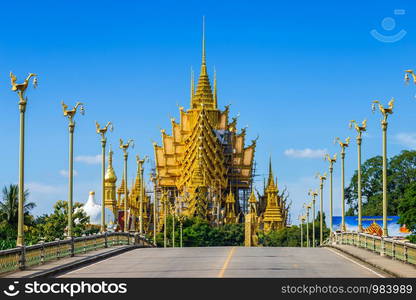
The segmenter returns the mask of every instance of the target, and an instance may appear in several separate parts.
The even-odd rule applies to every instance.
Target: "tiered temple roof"
[[[202,59],[201,70],[196,90],[194,90],[194,82],[192,77],[191,84],[191,108],[186,111],[181,106],[179,123],[171,119],[172,134],[168,134],[162,129],[162,145],[160,146],[154,143],[154,147],[158,184],[163,189],[177,190],[178,194],[186,199],[187,210],[185,209],[186,214],[195,215],[197,211],[204,212],[209,204],[207,199],[203,199],[209,191],[219,194],[231,187],[237,193],[236,189],[250,189],[252,180],[252,171],[256,141],[255,139],[247,148],[245,144],[246,129],[237,132],[237,118],[233,118],[229,123],[229,105],[223,110],[219,110],[217,106],[217,94],[216,75],[214,79],[214,92],[212,91],[206,65],[205,44],[205,36],[203,35]],[[196,208],[200,205],[205,206],[201,209]]]

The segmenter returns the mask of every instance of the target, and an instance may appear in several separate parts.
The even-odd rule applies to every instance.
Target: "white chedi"
[[[101,219],[100,221],[101,216],[101,205],[95,203],[94,199],[95,197],[95,193],[96,192],[92,191],[89,193],[89,197],[86,203],[85,203],[82,208],[90,218],[90,224],[100,225]]]

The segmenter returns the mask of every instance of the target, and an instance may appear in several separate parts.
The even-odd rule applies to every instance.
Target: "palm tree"
[[[5,186],[2,191],[2,202],[0,202],[0,221],[5,221],[11,225],[16,225],[18,222],[18,184],[10,184],[9,187]],[[29,194],[28,190],[25,190],[24,195],[24,212],[25,216],[28,216],[30,211],[37,205],[32,202],[26,203],[26,198],[27,200]]]

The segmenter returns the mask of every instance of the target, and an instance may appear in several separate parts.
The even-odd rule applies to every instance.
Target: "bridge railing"
[[[363,233],[351,232],[343,232],[341,233],[334,233],[332,237],[332,242],[337,244],[352,245],[357,247],[366,249],[384,256],[388,256],[394,259],[402,261],[411,264],[416,265],[416,244],[405,242],[400,240],[396,240],[391,238],[385,238],[373,235]]]
[[[140,247],[152,247],[152,244],[145,238],[140,236],[136,233],[112,232],[104,233],[48,242],[42,242],[36,245],[19,247],[0,251],[0,276],[3,273],[24,269],[31,266],[42,264],[49,261],[72,256],[81,253],[86,253],[90,251],[116,246],[125,245],[134,245]]]

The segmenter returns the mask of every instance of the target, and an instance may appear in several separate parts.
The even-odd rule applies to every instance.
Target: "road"
[[[269,277],[284,278],[309,277],[313,278],[324,277],[328,278],[343,277],[381,277],[385,275],[372,269],[332,249],[324,248],[288,248],[282,247],[274,248],[216,247],[209,248],[145,248],[133,250],[63,274],[59,277],[68,278],[88,277],[93,278],[103,277],[120,278],[132,278],[143,277],[147,278],[168,277],[180,277],[184,278],[199,277],[258,277],[262,278]]]

